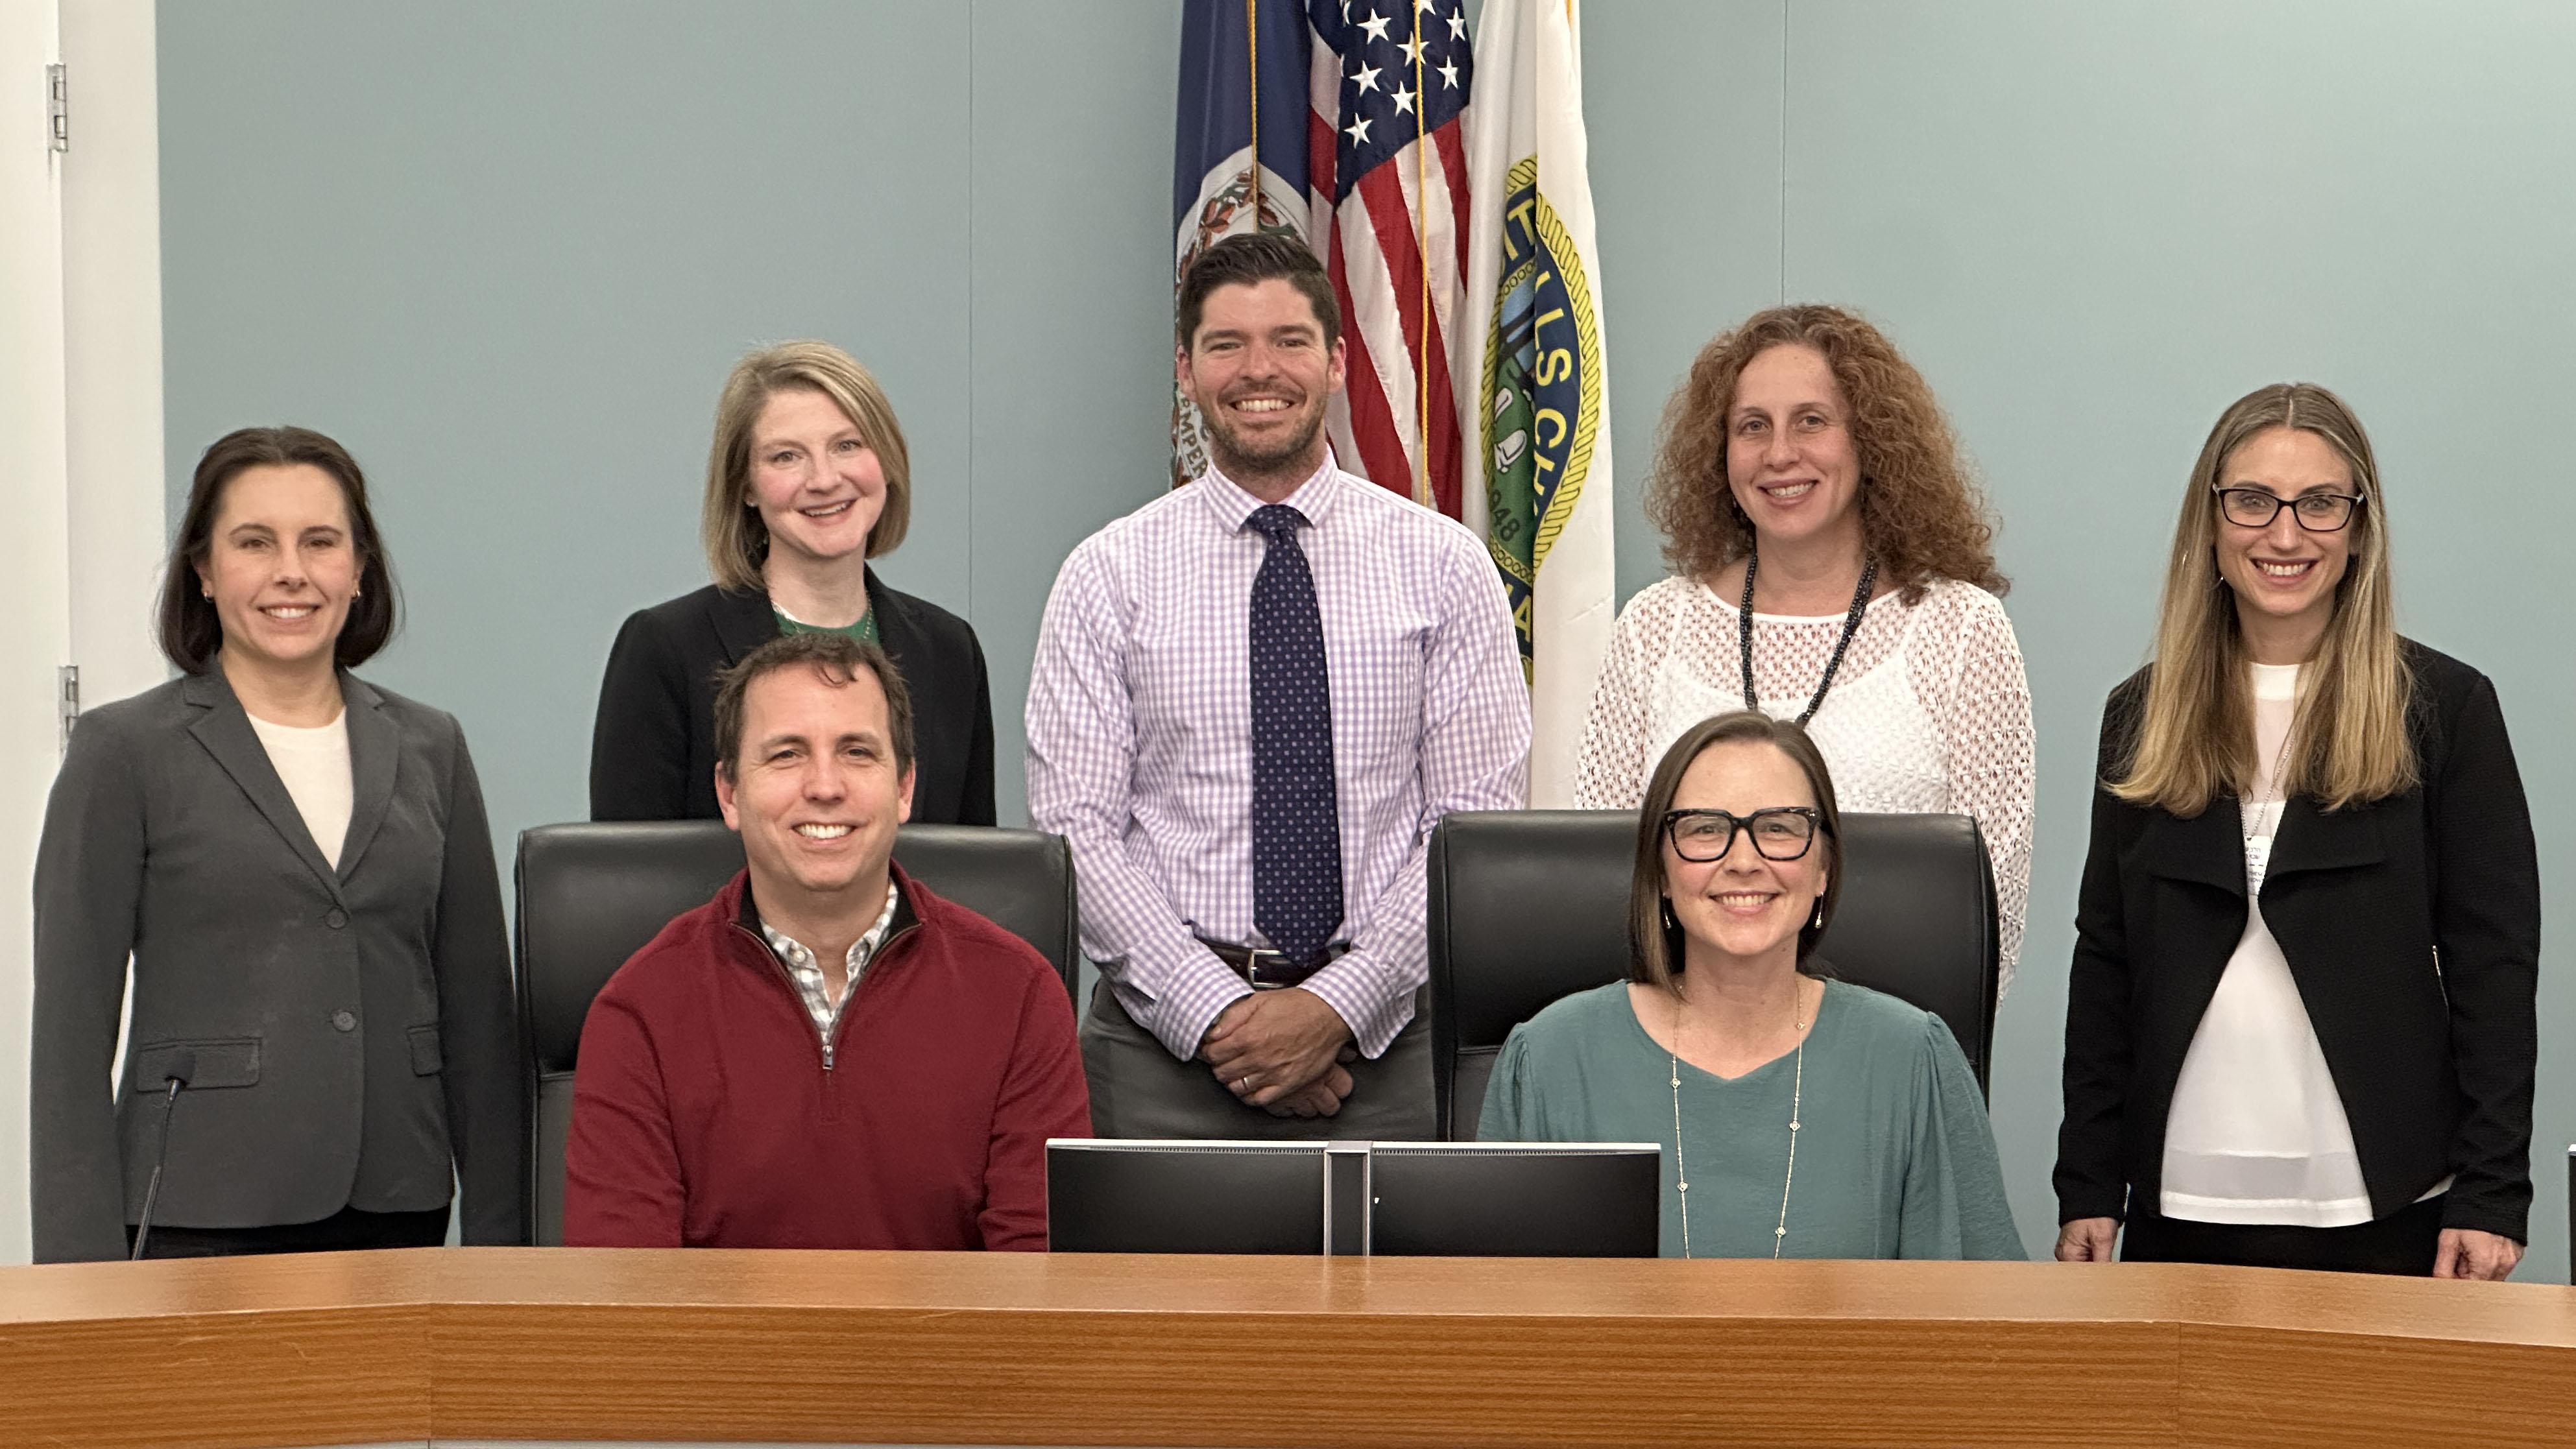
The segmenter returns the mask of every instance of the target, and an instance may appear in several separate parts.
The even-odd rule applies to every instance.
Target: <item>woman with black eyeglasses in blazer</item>
[[[2478,671],[2394,632],[2386,516],[2368,437],[2346,404],[2320,386],[2283,383],[2250,393],[2221,416],[2194,469],[2169,563],[2154,662],[2115,690],[2106,707],[2070,985],[2059,1162],[2060,1260],[2107,1260],[2126,1223],[2122,1257],[2495,1279],[2512,1271],[2526,1239],[2540,906],[2530,818],[2494,686]]]

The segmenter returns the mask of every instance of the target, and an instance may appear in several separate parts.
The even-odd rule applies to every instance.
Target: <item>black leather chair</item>
[[[744,864],[739,838],[719,821],[564,823],[522,832],[517,867],[517,989],[530,1081],[532,1152],[531,1222],[533,1242],[561,1242],[564,1157],[581,1029],[592,999],[614,971],[677,915],[704,903]],[[919,824],[899,830],[896,861],[933,891],[983,914],[1031,943],[1057,970],[1072,995],[1081,964],[1071,856],[1062,838],[1034,831]]]
[[[1511,1029],[1563,995],[1625,978],[1629,960],[1626,920],[1638,817],[1628,810],[1453,813],[1434,829],[1428,856],[1429,955],[1437,1123],[1444,1139],[1472,1139],[1495,1057]],[[1836,977],[1890,994],[1943,1017],[1957,1038],[1982,1089],[1986,1085],[2000,966],[1996,898],[1986,847],[1974,820],[1965,815],[1842,815],[1845,875],[1835,917],[1815,950]]]

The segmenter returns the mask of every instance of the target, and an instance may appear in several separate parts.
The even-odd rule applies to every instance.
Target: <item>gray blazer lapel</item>
[[[201,709],[189,729],[279,834],[338,899],[340,882],[323,857],[243,709],[218,669],[187,677],[182,697]]]
[[[382,696],[362,681],[345,673],[340,675],[351,755],[353,794],[351,819],[339,858],[339,875],[344,879],[350,875],[385,820],[397,781],[400,752],[399,728],[382,713]]]

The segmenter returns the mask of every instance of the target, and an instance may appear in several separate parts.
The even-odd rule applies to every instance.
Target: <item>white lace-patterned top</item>
[[[2254,726],[2261,784],[2239,802],[2248,902],[2246,925],[2187,1051],[2169,1107],[2159,1208],[2165,1216],[2203,1222],[2337,1227],[2369,1222],[2373,1213],[2346,1112],[2284,954],[2264,921],[2258,897],[2286,802],[2278,785],[2281,758],[2295,717],[2300,666],[2251,664]]]
[[[1992,856],[1998,892],[2002,984],[2009,986],[2022,941],[2028,893],[2034,761],[2030,697],[2017,638],[1998,598],[1971,584],[1936,579],[1912,605],[1896,590],[1869,603],[1809,730],[1831,769],[1839,807],[1845,811],[1899,813],[1960,812],[1976,818]],[[1638,809],[1655,766],[1674,740],[1702,718],[1742,707],[1737,607],[1697,580],[1675,576],[1639,592],[1622,611],[1593,698],[1578,764],[1576,802],[1586,809]],[[1754,614],[1754,684],[1764,712],[1793,719],[1808,705],[1845,624],[1845,616],[1797,617]]]

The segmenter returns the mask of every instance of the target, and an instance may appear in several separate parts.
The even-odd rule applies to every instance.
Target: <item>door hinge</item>
[[[47,65],[49,132],[49,150],[56,153],[68,152],[68,102],[66,65],[59,63]]]
[[[58,705],[60,728],[59,750],[67,753],[72,732],[80,712],[79,668],[75,665],[64,665],[58,669],[59,692]]]

